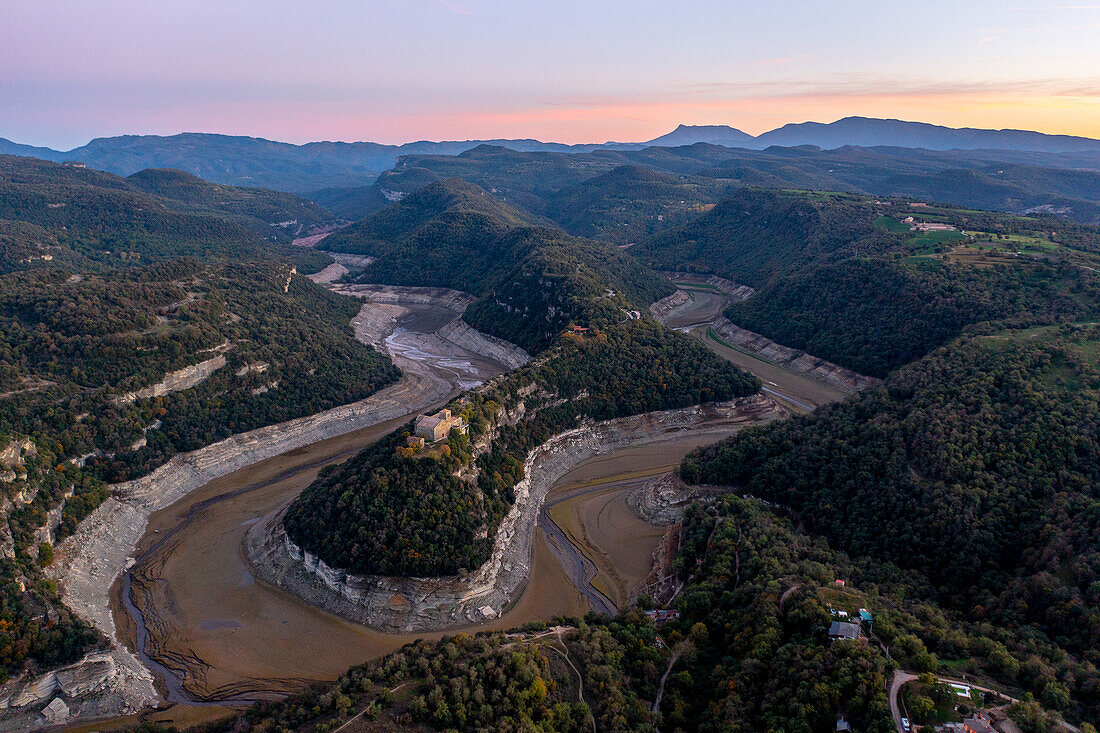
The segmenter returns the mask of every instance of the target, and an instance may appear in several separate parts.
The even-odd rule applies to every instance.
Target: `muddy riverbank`
[[[664,523],[651,521],[635,508],[631,500],[656,479],[675,469],[685,454],[698,447],[711,444],[729,436],[728,429],[677,436],[650,444],[629,446],[589,460],[563,476],[548,493],[539,521],[556,556],[568,575],[594,609],[611,614],[626,607],[652,570],[652,558],[665,532]]]
[[[240,472],[257,463],[287,461],[293,463],[301,450],[324,457],[314,468],[351,454],[377,437],[369,428],[380,425],[396,425],[424,409],[440,404],[455,392],[501,372],[506,368],[490,357],[440,338],[436,354],[424,352],[418,329],[426,325],[437,327],[451,323],[457,316],[454,302],[469,297],[446,290],[435,304],[430,294],[414,293],[405,307],[400,304],[399,291],[391,289],[389,310],[379,318],[376,304],[367,302],[353,321],[358,336],[367,343],[392,346],[394,358],[405,374],[399,382],[362,401],[289,422],[256,430],[175,458],[146,477],[113,487],[114,495],[81,524],[77,532],[58,548],[58,560],[49,572],[58,582],[67,604],[112,640],[110,679],[95,694],[68,700],[73,721],[128,714],[159,702],[170,686],[157,684],[149,668],[158,664],[143,664],[135,651],[136,615],[148,632],[142,652],[157,656],[157,662],[172,661],[172,654],[160,655],[160,619],[155,606],[133,614],[121,612],[117,595],[125,572],[131,600],[141,603],[144,591],[135,569],[140,554],[137,549],[143,536],[155,538],[157,530],[149,526],[151,516],[230,477],[241,478]],[[7,718],[4,725],[14,730],[36,727],[33,709],[25,714]],[[173,608],[177,599],[168,597],[166,608]],[[176,691],[172,694],[186,698],[187,693]]]
[[[353,621],[386,631],[403,633],[461,627],[500,617],[522,593],[531,575],[531,554],[535,526],[547,493],[562,476],[592,458],[622,447],[657,444],[675,437],[703,434],[727,436],[746,426],[763,423],[788,414],[767,396],[759,395],[717,405],[700,406],[595,423],[562,433],[533,450],[525,461],[524,479],[516,485],[514,505],[498,527],[489,561],[468,575],[438,578],[395,578],[380,576],[357,576],[327,566],[324,562],[297,547],[281,528],[281,510],[264,517],[246,535],[245,552],[257,576],[314,605]]]

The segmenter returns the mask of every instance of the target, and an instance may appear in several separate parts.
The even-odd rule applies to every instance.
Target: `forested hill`
[[[871,210],[865,199],[853,197],[821,197],[748,188],[737,192],[690,222],[655,235],[631,248],[631,254],[657,269],[713,273],[758,289],[775,278],[818,264],[858,255],[861,251],[870,254],[882,253],[898,246],[895,235],[874,226]]]
[[[333,221],[325,211],[292,195],[212,185],[175,171],[144,171],[129,180],[83,168],[0,156],[0,486],[0,681],[28,666],[39,669],[73,661],[98,640],[95,633],[68,612],[40,570],[51,561],[53,544],[66,536],[107,497],[110,484],[142,476],[175,456],[239,433],[361,399],[398,378],[398,371],[384,356],[357,341],[349,324],[361,304],[326,291],[295,271],[297,267],[318,269],[331,260],[322,254],[283,244],[299,224]],[[298,224],[272,227],[297,218]]]
[[[362,275],[367,281],[469,288],[480,296],[463,315],[474,327],[542,354],[534,362],[450,405],[471,424],[471,436],[453,434],[444,445],[417,453],[405,445],[408,429],[397,431],[312,484],[288,510],[284,523],[291,539],[329,564],[355,573],[424,576],[470,571],[487,561],[497,526],[512,505],[514,484],[523,477],[523,464],[530,451],[555,435],[589,420],[600,420],[750,395],[760,389],[758,380],[717,357],[698,342],[659,325],[649,314],[647,305],[673,288],[616,247],[600,242],[573,238],[553,228],[517,226],[521,218],[483,215],[455,217],[443,183],[413,195],[363,224],[393,239],[372,244],[381,258]],[[460,184],[461,200],[484,201],[472,184]],[[423,202],[448,202],[442,213],[426,218]]]
[[[1007,709],[1028,731],[1052,730],[1038,706],[1094,731],[1100,687],[1096,666],[1097,514],[1100,332],[1085,327],[1015,332],[968,340],[903,370],[875,390],[807,417],[744,432],[728,444],[700,451],[683,463],[684,476],[714,482],[742,478],[735,491],[770,499],[768,503],[731,494],[687,508],[672,570],[684,586],[674,602],[679,618],[657,626],[633,609],[616,618],[556,619],[507,634],[464,635],[417,643],[348,671],[341,679],[277,703],[262,703],[212,730],[242,731],[334,729],[356,716],[392,730],[511,730],[523,726],[549,731],[833,731],[841,715],[856,731],[893,732],[885,690],[895,667],[923,675],[905,702],[911,723],[930,726],[960,702],[954,690],[927,674],[991,684],[1026,700]],[[841,611],[853,618],[861,608],[872,613],[874,638],[861,642],[830,641],[826,630]],[[807,533],[803,527],[825,532],[830,542]]]
[[[485,226],[501,230],[534,223],[530,217],[509,207],[480,187],[457,178],[451,178],[424,186],[401,198],[397,203],[330,235],[325,239],[325,248],[334,251],[360,253],[378,257],[388,253],[387,245],[417,236],[418,231],[425,225],[463,216],[475,216],[484,221]]]
[[[1001,333],[961,340],[892,375],[883,386],[808,416],[745,432],[728,441],[690,454],[680,469],[684,479],[709,484],[735,484],[741,490],[790,508],[808,531],[823,535],[842,550],[915,571],[929,590],[925,592],[975,626],[991,624],[1009,651],[990,661],[990,672],[1061,709],[1079,708],[1095,719],[1100,681],[1095,665],[1100,649],[1100,331],[1096,326],[1063,326]],[[933,648],[945,658],[959,653]]]
[[[237,187],[210,183],[191,174],[172,169],[145,169],[126,178],[128,182],[145,193],[165,199],[171,207],[183,211],[231,218],[249,227],[266,238],[274,237],[280,240],[290,237],[305,235],[317,229],[334,223],[334,216],[323,207],[297,195],[259,188]]]
[[[730,188],[730,184],[723,180],[673,175],[638,165],[625,165],[593,178],[562,188],[546,197],[535,210],[572,234],[599,239],[617,244],[632,244],[655,232],[680,222],[721,198]]]
[[[759,390],[759,380],[715,356],[698,342],[663,327],[647,316],[592,329],[586,336],[566,335],[540,359],[449,405],[454,413],[464,416],[471,428],[469,437],[454,431],[443,445],[416,450],[405,447],[412,425],[405,426],[319,478],[288,508],[285,523],[288,534],[298,545],[334,566],[355,573],[422,577],[470,572],[488,560],[498,525],[513,504],[515,484],[524,477],[524,463],[529,452],[553,436],[583,423],[746,396]]]
[[[480,296],[464,316],[474,327],[535,352],[550,346],[568,324],[605,327],[622,320],[626,311],[639,309],[672,292],[671,286],[618,248],[597,241],[574,238],[555,228],[532,225],[532,218],[505,205],[483,189],[459,179],[449,179],[425,187],[352,226],[323,240],[326,248],[378,257],[360,276],[362,281],[406,285],[451,287]]]
[[[511,205],[554,218],[548,202],[560,191],[591,182],[587,189],[600,185],[597,178],[623,166],[635,166],[674,176],[687,186],[685,194],[671,200],[670,215],[699,194],[710,204],[719,201],[730,187],[760,186],[853,192],[876,196],[905,196],[963,206],[1016,213],[1051,212],[1080,223],[1100,224],[1100,150],[1059,153],[997,150],[933,150],[896,147],[842,147],[828,151],[813,147],[772,147],[765,150],[732,149],[702,142],[675,148],[653,147],[640,150],[603,150],[583,152],[520,152],[486,144],[457,155],[404,155],[393,169],[382,173],[374,184],[310,194],[316,201],[341,206],[342,216],[356,219],[377,209],[395,196],[412,191],[434,181],[457,176],[488,189]],[[649,201],[641,194],[628,201],[612,187],[608,189],[609,204],[619,197],[626,207],[599,213],[599,204],[589,217],[607,233],[615,233],[619,222],[634,210],[637,224],[664,213],[660,197]],[[574,234],[591,236],[591,232],[570,228],[577,212],[567,212],[557,223]]]
[[[755,296],[726,310],[731,321],[783,343],[878,378],[956,337],[966,329],[989,323],[1040,324],[1067,318],[1087,318],[1099,312],[1100,231],[1049,217],[1020,217],[889,199],[881,202],[844,194],[745,190],[739,192],[690,223],[656,235],[630,249],[631,254],[654,267],[714,273],[757,288]],[[948,228],[940,231],[914,231],[906,219]]]
[[[255,189],[238,189],[210,184],[174,171],[144,171],[129,180],[83,167],[56,164],[29,158],[0,155],[0,272],[44,264],[125,266],[181,256],[217,254],[241,257],[263,252],[273,242],[289,242],[291,236],[334,221],[330,213],[296,196]]]

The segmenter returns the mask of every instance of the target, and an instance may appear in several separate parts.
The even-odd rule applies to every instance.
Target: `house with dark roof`
[[[830,624],[829,631],[829,638],[836,640],[858,640],[862,638],[861,630],[859,624],[855,623],[839,621],[835,621]]]

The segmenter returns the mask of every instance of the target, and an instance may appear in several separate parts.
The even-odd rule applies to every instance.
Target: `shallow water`
[[[456,387],[461,390],[467,390],[482,384],[487,376],[484,366],[475,363],[475,359],[485,362],[474,355],[446,342],[434,335],[410,330],[400,325],[385,340],[386,349],[396,359],[402,358],[429,365],[455,383]]]

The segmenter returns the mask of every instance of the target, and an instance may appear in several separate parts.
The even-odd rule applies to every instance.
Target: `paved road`
[[[898,733],[905,733],[901,721],[902,713],[899,708],[900,690],[906,684],[917,679],[917,675],[899,670],[894,672],[889,689],[889,702],[895,726]],[[966,681],[943,677],[936,677],[938,681],[945,684],[954,684],[963,685],[980,692],[991,693],[1012,703],[1020,701],[1000,691]],[[1060,725],[1073,733],[1079,733],[1079,729],[1064,721],[1059,721]]]
[[[904,728],[901,723],[902,713],[899,707],[900,693],[901,687],[906,684],[917,679],[917,675],[898,670],[894,672],[890,685],[889,692],[889,701],[891,712],[897,733],[906,733]]]

